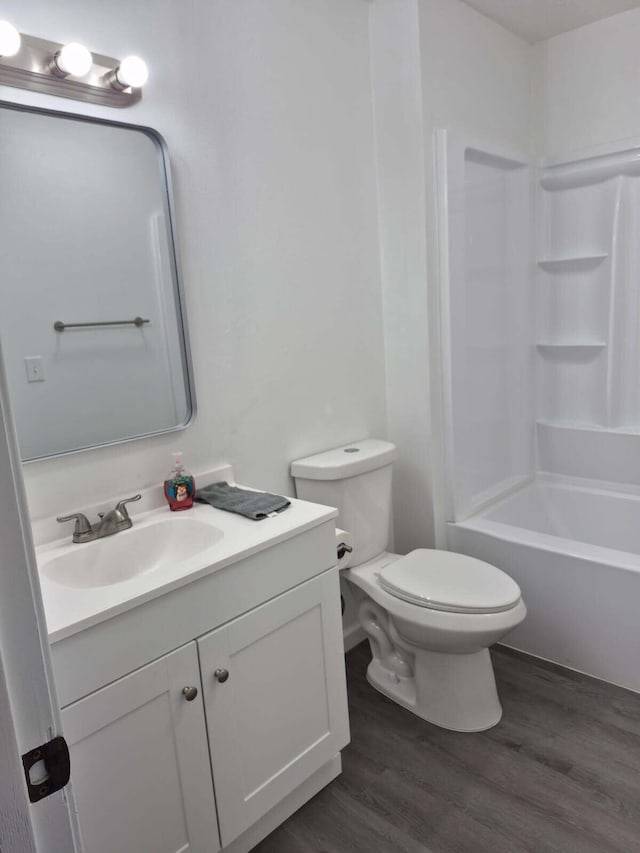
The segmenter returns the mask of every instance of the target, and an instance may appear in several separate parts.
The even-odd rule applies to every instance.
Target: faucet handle
[[[124,499],[118,502],[115,508],[115,513],[120,513],[123,517],[123,521],[129,521],[130,519],[126,506],[127,503],[138,501],[142,498],[142,494],[138,494],[128,499]]]
[[[70,521],[75,519],[75,525],[73,535],[73,540],[76,542],[81,542],[85,538],[90,536],[94,533],[92,527],[86,516],[82,513],[76,513],[67,516],[57,517],[57,522],[62,523]]]

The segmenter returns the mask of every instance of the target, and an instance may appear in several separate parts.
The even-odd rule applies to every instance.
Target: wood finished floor
[[[258,853],[546,853],[640,853],[640,695],[501,648],[494,649],[492,653],[504,714],[500,724],[488,732],[472,734],[451,733],[427,723],[378,694],[364,679],[370,652],[364,643],[346,655],[352,742],[343,752],[343,773],[253,850]]]

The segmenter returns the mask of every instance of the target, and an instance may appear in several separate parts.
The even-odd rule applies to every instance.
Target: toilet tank
[[[351,532],[354,550],[349,565],[353,567],[369,560],[386,550],[389,539],[391,508],[392,463],[396,455],[396,448],[392,443],[375,439],[367,439],[294,461],[291,466],[291,475],[295,478],[297,498],[335,507],[340,511],[337,526]]]

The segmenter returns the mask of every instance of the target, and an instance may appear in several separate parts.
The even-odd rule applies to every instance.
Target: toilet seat
[[[446,551],[427,549],[416,549],[409,554],[381,568],[377,575],[379,586],[392,596],[424,608],[449,612],[477,614],[502,612],[514,608],[521,599],[520,589],[513,579],[494,566],[468,556]]]

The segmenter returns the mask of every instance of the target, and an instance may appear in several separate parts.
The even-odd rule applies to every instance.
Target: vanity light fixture
[[[0,20],[0,57],[12,57],[16,55],[20,49],[21,39],[19,32],[12,24],[5,20]]]
[[[83,45],[77,42],[62,44],[19,33],[11,24],[0,20],[0,85],[10,85],[52,95],[56,95],[108,106],[123,107],[136,103],[141,97],[141,89],[148,79],[148,70],[146,64],[140,57],[129,56],[122,60],[91,52]]]

